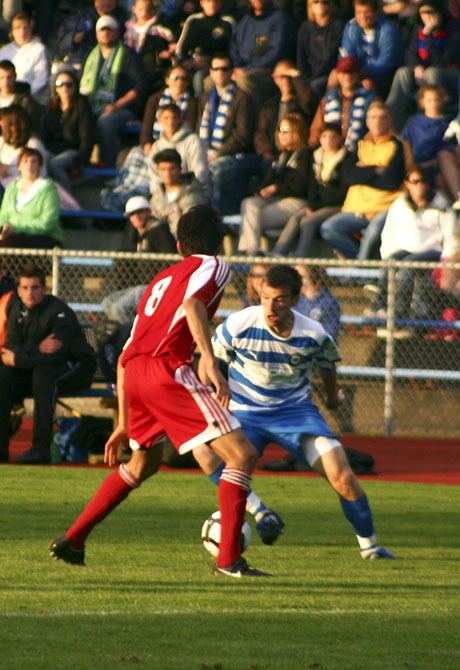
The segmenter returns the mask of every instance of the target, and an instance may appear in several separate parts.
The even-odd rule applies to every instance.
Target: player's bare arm
[[[330,410],[338,409],[339,401],[337,381],[336,367],[334,363],[330,368],[319,367],[319,373],[325,389],[326,397],[326,405]]]
[[[206,309],[203,303],[195,298],[191,297],[183,301],[183,306],[190,331],[201,355],[202,373],[215,388],[216,399],[225,407],[228,407],[230,399],[230,393],[228,385],[220,370],[212,348],[211,339]]]
[[[121,360],[122,356],[120,356],[117,365],[117,386],[118,408],[118,425],[110,436],[105,445],[104,452],[104,461],[111,467],[117,464],[117,453],[119,444],[127,439],[128,413],[127,402],[124,390],[124,376],[125,370]]]

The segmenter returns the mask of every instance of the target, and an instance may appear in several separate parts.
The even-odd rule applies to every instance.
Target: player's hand
[[[59,350],[62,346],[62,342],[56,338],[54,332],[41,341],[38,348],[41,353],[50,354],[54,353]]]
[[[121,443],[126,441],[128,437],[127,432],[125,428],[121,426],[117,426],[117,427],[112,433],[106,443],[104,449],[104,461],[110,468],[117,464],[117,458],[118,448]]]
[[[227,381],[221,372],[217,363],[217,362],[206,368],[206,373],[209,380],[209,383],[213,385],[215,390],[214,393],[215,397],[223,407],[228,408],[231,396],[229,387]]]

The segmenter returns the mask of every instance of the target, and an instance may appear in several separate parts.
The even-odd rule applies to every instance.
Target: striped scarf
[[[354,151],[360,138],[362,137],[365,131],[365,121],[367,109],[375,94],[361,86],[356,92],[351,105],[347,125],[347,130],[344,144],[349,151]],[[326,94],[326,101],[324,113],[324,123],[333,123],[341,127],[342,125],[342,98],[339,94],[339,87],[337,86],[328,90]]]
[[[160,98],[156,112],[154,124],[152,130],[152,136],[155,141],[159,136],[162,130],[161,124],[159,120],[159,115],[162,108],[169,104],[176,104],[181,111],[183,120],[185,117],[190,100],[190,94],[187,92],[183,93],[178,100],[174,100],[171,95],[169,88],[166,88],[163,92]]]
[[[200,126],[199,133],[200,138],[207,144],[208,148],[219,149],[223,142],[226,123],[236,89],[236,85],[232,82],[225,90],[220,100],[216,88],[212,89],[204,109]]]
[[[80,84],[80,92],[88,97],[91,106],[94,114],[99,115],[104,107],[115,100],[115,91],[122,65],[125,49],[122,43],[118,43],[112,50],[108,58],[103,60],[100,48],[97,46],[91,51],[85,63]]]
[[[420,59],[423,63],[428,63],[429,59],[429,53],[427,49],[426,42],[426,37],[423,32],[423,27],[418,28],[418,55]],[[432,32],[432,36],[434,43],[434,50],[439,51],[443,49],[444,43],[447,37],[447,29],[443,27],[443,29]]]

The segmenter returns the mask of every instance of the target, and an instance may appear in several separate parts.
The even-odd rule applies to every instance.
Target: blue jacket
[[[295,29],[292,19],[284,12],[269,6],[262,17],[257,17],[251,12],[245,15],[237,25],[233,35],[230,47],[230,53],[235,67],[242,67],[250,69],[259,68],[272,68],[279,60],[293,57],[295,53]]]
[[[343,35],[341,49],[344,55],[351,56],[357,59],[361,65],[365,74],[371,78],[379,76],[391,75],[403,62],[403,43],[401,34],[395,24],[383,16],[379,16],[374,27],[376,36],[371,44],[365,42],[363,29],[357,24],[356,19],[352,19],[346,24]]]

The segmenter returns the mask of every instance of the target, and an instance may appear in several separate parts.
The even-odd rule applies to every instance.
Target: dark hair
[[[220,51],[222,52],[217,52],[213,54],[211,58],[210,65],[212,65],[212,62],[216,59],[229,61],[230,67],[234,66],[232,58],[228,52]]]
[[[6,129],[2,127],[2,134],[6,143],[11,145],[16,148],[23,147],[28,141],[32,134],[31,122],[30,117],[26,110],[19,105],[11,105],[0,110],[0,122],[5,118],[9,120],[9,124]]]
[[[12,61],[5,59],[0,61],[0,69],[13,72],[16,76],[16,70],[15,66]]]
[[[321,134],[326,131],[334,132],[335,133],[341,136],[342,136],[342,131],[340,125],[338,124],[327,122],[328,123],[324,123],[321,129],[320,134]]]
[[[272,265],[267,271],[265,276],[264,283],[273,288],[289,288],[291,293],[291,298],[297,298],[300,294],[302,286],[302,278],[296,269],[290,266],[284,265]]]
[[[79,96],[79,81],[78,76],[76,72],[73,68],[69,67],[64,67],[58,71],[55,77],[53,82],[52,93],[52,98],[50,102],[50,106],[55,109],[58,109],[60,106],[60,100],[56,88],[56,81],[63,75],[68,75],[71,79],[73,83],[74,93],[73,100],[72,98],[71,106],[75,105],[76,102]]]
[[[180,109],[177,104],[171,103],[169,103],[165,105],[158,108],[158,115],[162,115],[164,111],[174,112],[177,116],[181,117],[182,113]]]
[[[34,148],[30,147],[24,147],[21,151],[18,157],[18,167],[22,161],[26,157],[35,157],[38,159],[40,167],[42,167],[44,161],[42,153],[38,150]]]
[[[427,172],[421,165],[417,164],[413,164],[411,168],[407,169],[405,173],[405,180],[407,181],[409,178],[411,174],[416,173],[420,175],[424,181],[429,182],[429,180]]]
[[[34,261],[30,260],[22,267],[18,276],[18,285],[21,278],[35,278],[39,279],[41,286],[45,287],[46,281],[46,277],[45,273]]]
[[[163,163],[174,163],[181,167],[182,161],[180,154],[174,149],[166,149],[159,152],[154,156],[153,160],[156,165]]]
[[[353,4],[355,8],[358,5],[365,5],[377,12],[379,11],[380,7],[378,0],[354,0]]]
[[[188,256],[194,254],[216,255],[219,251],[225,234],[225,229],[219,214],[213,207],[206,205],[197,205],[181,216],[178,223],[177,232],[177,238],[181,245],[183,255]]]

